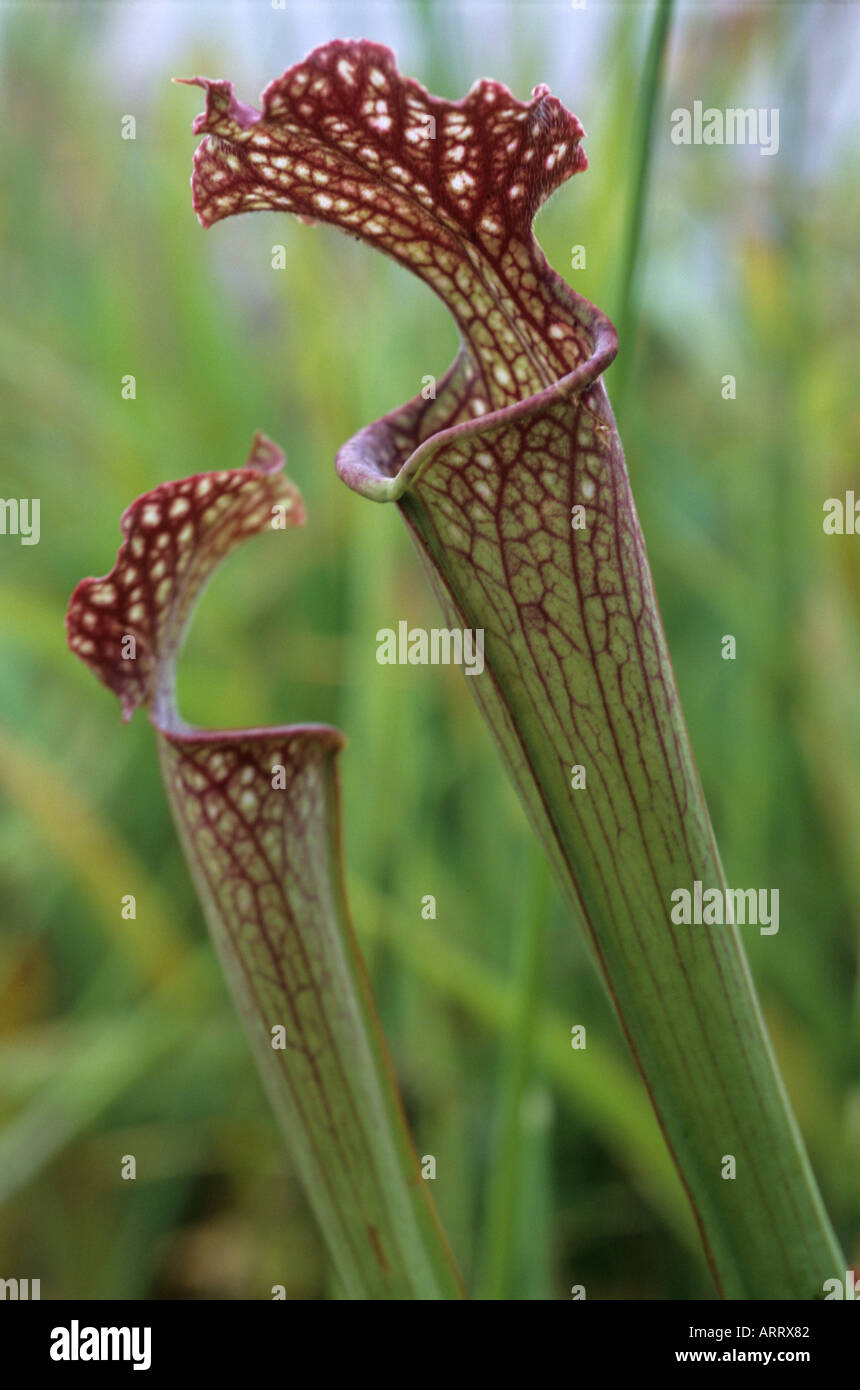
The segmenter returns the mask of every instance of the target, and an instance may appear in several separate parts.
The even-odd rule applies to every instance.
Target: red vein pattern
[[[302,524],[305,510],[296,488],[282,473],[283,454],[259,434],[246,466],[166,483],[137,500],[122,517],[123,541],[110,574],[78,584],[66,617],[70,647],[118,697],[125,720],[143,703],[155,725],[165,788],[200,901],[263,1077],[348,1297],[378,1299],[460,1297],[459,1279],[417,1168],[345,900],[340,867],[340,809],[336,757],[344,741],[338,730],[320,724],[255,730],[200,731],[185,725],[175,706],[175,667],[193,608],[215,567],[244,539],[268,529]]]
[[[301,524],[306,516],[296,487],[282,473],[284,455],[269,439],[257,434],[246,466],[169,482],[136,500],[121,517],[123,539],[113,571],[103,578],[81,580],[72,597],[66,619],[70,647],[119,698],[124,722],[141,703],[152,704],[155,721],[169,730],[179,724],[172,687],[176,661],[193,607],[217,564],[244,539],[272,525]]]
[[[450,624],[485,629],[485,675],[471,685],[587,935],[689,1196],[719,1289],[731,1296],[812,1298],[839,1259],[770,1051],[737,932],[734,928],[673,928],[669,894],[700,879],[706,889],[726,885],[689,745],[618,434],[601,375],[618,350],[614,327],[550,268],[532,233],[533,216],[548,194],[586,165],[580,123],[542,86],[523,104],[498,82],[480,81],[461,102],[444,101],[398,73],[391,51],[368,41],[335,41],[314,51],[265,90],[260,112],[237,101],[228,82],[193,79],[207,91],[192,179],[193,205],[204,227],[236,213],[275,208],[337,226],[391,256],[430,285],[452,311],[461,333],[462,348],[431,401],[420,396],[358,434],[338,452],[337,471],[352,488],[371,499],[398,501]],[[720,1167],[725,1152],[738,1156],[738,1179],[723,1182]],[[573,764],[587,768],[587,790],[570,790]],[[584,507],[585,530],[571,526],[574,507]]]

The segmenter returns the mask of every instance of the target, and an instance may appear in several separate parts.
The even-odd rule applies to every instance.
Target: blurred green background
[[[537,232],[552,265],[614,318],[622,311],[622,251],[636,176],[636,104],[652,5],[451,4],[318,5],[121,3],[0,5],[3,302],[0,306],[0,494],[42,499],[39,546],[0,536],[0,1278],[41,1278],[42,1298],[268,1297],[277,1282],[295,1299],[336,1296],[315,1229],[276,1132],[203,926],[165,804],[146,717],[120,728],[116,702],[66,650],[62,614],[77,579],[111,568],[125,505],[161,480],[243,463],[256,427],[281,442],[309,512],[302,534],[259,538],[226,564],[202,602],[181,668],[183,714],[206,727],[332,720],[350,736],[342,761],[349,891],[420,1152],[438,1159],[434,1195],[472,1291],[514,1299],[566,1298],[577,1283],[594,1299],[712,1297],[683,1196],[583,945],[546,876],[462,675],[452,669],[378,666],[377,628],[439,621],[398,514],[351,495],[332,470],[338,445],[447,367],[457,345],[447,313],[414,278],[337,232],[264,213],[201,231],[190,209],[191,122],[202,96],[168,79],[193,73],[231,77],[245,101],[317,42],[366,35],[395,46],[402,70],[452,98],[486,74],[525,96],[542,80],[584,121],[591,170],[564,187],[538,217]],[[635,316],[609,378],[692,739],[730,883],[780,888],[779,936],[744,936],[780,1062],[848,1263],[860,1264],[860,1083],[858,1079],[858,538],[824,536],[821,503],[856,484],[857,226],[857,6],[740,5],[676,8],[656,114]],[[780,108],[780,152],[671,144],[670,111],[699,99],[707,105]],[[574,1023],[588,1027],[587,1053],[569,1047]],[[121,1156],[137,1156],[137,1181],[120,1180]],[[121,920],[120,898],[136,895],[137,920]],[[420,919],[425,893],[437,896],[437,921]],[[738,640],[734,663],[719,654],[726,633]],[[124,374],[136,376],[136,400],[120,398]],[[726,373],[737,377],[737,400],[720,397]],[[586,246],[587,268],[571,269],[573,245]],[[286,271],[271,269],[276,244],[286,246]],[[120,138],[130,113],[137,139]]]

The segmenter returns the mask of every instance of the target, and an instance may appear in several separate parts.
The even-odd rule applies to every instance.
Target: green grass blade
[[[643,69],[634,122],[634,147],[632,167],[632,192],[624,235],[617,320],[620,344],[625,348],[611,374],[614,393],[621,413],[635,349],[635,327],[638,314],[638,295],[637,278],[651,164],[654,121],[673,8],[673,0],[657,0]]]
[[[534,850],[526,905],[522,917],[523,929],[518,935],[515,973],[518,1007],[515,1026],[508,1036],[503,1051],[493,1149],[493,1163],[489,1179],[482,1270],[476,1292],[485,1299],[510,1298],[525,1145],[524,1108],[534,1061],[536,1025],[545,959],[549,872],[544,856]]]

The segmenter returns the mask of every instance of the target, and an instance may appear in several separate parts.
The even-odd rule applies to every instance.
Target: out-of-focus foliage
[[[421,285],[338,233],[265,214],[201,231],[191,212],[188,179],[199,93],[169,85],[172,74],[245,75],[245,100],[318,41],[359,32],[397,47],[401,68],[449,97],[491,74],[523,96],[544,80],[585,123],[591,169],[557,193],[536,224],[549,260],[611,316],[619,305],[618,261],[631,190],[630,129],[651,7],[499,6],[491,26],[484,6],[166,7],[68,5],[0,8],[2,304],[0,308],[0,496],[41,498],[39,546],[0,536],[0,1277],[42,1278],[42,1297],[268,1297],[274,1283],[296,1298],[334,1295],[313,1225],[284,1156],[210,948],[167,812],[146,720],[119,728],[113,701],[66,651],[61,616],[76,580],[111,568],[124,506],[163,479],[242,462],[255,427],[281,442],[310,514],[302,534],[262,538],[231,559],[202,602],[182,665],[180,695],[186,718],[213,726],[332,720],[351,738],[343,759],[347,860],[354,910],[421,1153],[436,1156],[435,1198],[473,1290],[514,1298],[564,1297],[584,1283],[590,1298],[705,1298],[712,1292],[680,1190],[599,983],[533,851],[528,831],[461,676],[450,668],[378,666],[375,635],[379,628],[439,621],[397,516],[354,498],[333,474],[338,444],[447,366],[456,346],[446,314]],[[850,233],[857,220],[858,156],[847,127],[851,11],[735,7],[681,10],[659,107],[643,244],[640,321],[618,415],[687,718],[730,884],[780,889],[780,934],[744,937],[778,1054],[827,1204],[851,1261],[860,1261],[860,1089],[857,1078],[857,537],[823,535],[821,503],[855,485],[857,302]],[[780,107],[780,151],[672,145],[669,113],[698,99],[711,106]],[[588,1050],[571,1050],[570,1027],[587,1025]],[[721,660],[721,637],[737,637],[737,660]],[[121,1180],[123,1155],[137,1157],[137,1180]],[[436,921],[421,919],[423,894],[437,898]],[[122,895],[136,896],[136,919],[122,919]],[[720,395],[726,373],[737,377],[737,400]],[[124,375],[136,377],[136,400],[121,399]],[[586,269],[569,268],[576,244],[586,247]],[[135,115],[135,140],[121,138],[125,115]]]

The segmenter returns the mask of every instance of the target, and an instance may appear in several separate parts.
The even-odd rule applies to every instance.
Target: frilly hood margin
[[[417,81],[401,77],[390,49],[368,42],[336,41],[316,50],[265,89],[260,112],[236,100],[230,82],[191,79],[206,91],[206,110],[194,121],[194,132],[207,135],[195,154],[192,182],[193,207],[205,228],[239,211],[282,209],[309,221],[328,222],[380,249],[424,280],[451,309],[463,337],[463,348],[430,403],[420,396],[358,435],[338,454],[338,471],[352,488],[377,500],[397,500],[438,448],[505,422],[529,419],[553,404],[579,397],[607,428],[614,424],[599,378],[617,352],[617,335],[610,321],[552,270],[533,236],[532,223],[541,204],[568,178],[587,167],[581,123],[543,86],[536,87],[530,102],[521,103],[499,82],[482,80],[457,103],[433,97]]]

